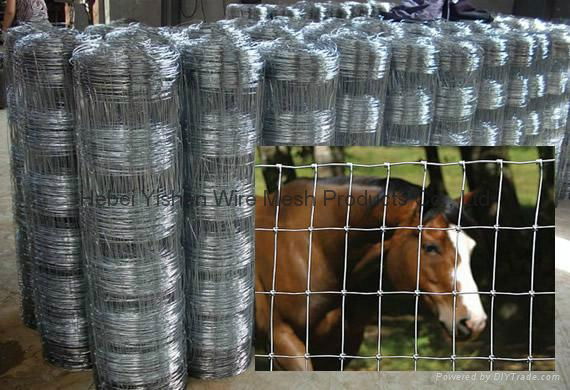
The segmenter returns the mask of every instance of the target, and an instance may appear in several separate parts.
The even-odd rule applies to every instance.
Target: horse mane
[[[428,186],[425,191],[423,220],[425,224],[442,213],[450,223],[459,225],[459,203],[443,193],[438,192],[432,187]],[[396,193],[405,196],[406,200],[420,202],[421,198],[421,186],[413,184],[405,180],[397,178],[390,178],[389,187],[389,197]],[[371,186],[375,187],[379,190],[379,194],[368,207],[373,208],[384,201],[386,184],[387,180],[380,178],[368,176],[353,176],[353,185]],[[334,185],[349,185],[349,176],[336,176],[327,178],[319,179],[319,183]],[[463,208],[462,212],[461,225],[466,226],[471,226],[476,225],[475,220]]]

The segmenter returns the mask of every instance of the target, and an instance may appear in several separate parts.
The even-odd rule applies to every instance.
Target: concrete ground
[[[216,381],[206,381],[190,380],[188,388],[209,389],[234,388],[241,389],[263,388],[282,389],[298,388],[307,389],[358,388],[407,388],[412,387],[432,389],[455,388],[462,386],[466,389],[495,388],[498,384],[525,389],[566,389],[570,387],[570,202],[564,202],[557,211],[557,264],[556,333],[557,372],[560,376],[559,380],[549,381],[542,378],[514,378],[503,375],[499,377],[492,376],[486,383],[476,372],[476,379],[459,382],[450,377],[444,378],[433,372],[403,373],[389,372],[299,373],[256,373],[253,368],[239,377]],[[50,365],[42,360],[40,340],[36,332],[23,326],[19,316],[19,299],[12,220],[6,111],[1,109],[0,114],[0,389],[6,390],[17,389],[27,390],[40,389],[87,389],[94,388],[91,371],[70,373]]]

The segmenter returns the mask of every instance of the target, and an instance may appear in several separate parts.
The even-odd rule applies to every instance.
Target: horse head
[[[425,195],[421,237],[421,248],[418,252],[419,236],[418,229],[397,229],[385,245],[386,272],[396,291],[416,291],[418,254],[420,259],[419,287],[422,294],[422,301],[439,320],[446,330],[451,334],[455,325],[456,338],[460,340],[472,339],[478,337],[485,327],[487,318],[471,268],[471,256],[477,242],[465,233],[465,230],[457,229],[459,212],[459,203],[446,196],[434,193],[428,188]],[[408,221],[404,221],[401,226],[419,226],[421,207],[419,201]],[[469,217],[463,211],[461,225],[469,224]],[[454,317],[453,291],[457,291],[455,306],[455,315]]]

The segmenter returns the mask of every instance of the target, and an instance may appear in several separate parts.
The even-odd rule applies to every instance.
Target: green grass
[[[348,162],[366,164],[377,164],[387,162],[412,162],[426,160],[425,149],[420,147],[347,147],[345,151]],[[537,165],[518,165],[508,167],[511,171],[518,197],[522,206],[535,206],[539,178]],[[462,179],[462,168],[458,166],[447,166],[442,168],[446,187],[451,197],[458,198],[460,194]],[[396,166],[391,168],[391,177],[403,179],[415,184],[421,185],[423,178],[423,166]],[[538,158],[537,148],[510,148],[509,153],[509,159],[513,161],[532,161]],[[439,152],[440,160],[445,163],[462,161],[458,147],[440,147]],[[386,167],[366,168],[357,168],[354,169],[354,175],[386,177]],[[261,196],[266,188],[261,169],[256,169],[256,193]],[[313,169],[297,169],[297,177],[313,177]],[[304,160],[295,155],[294,160],[295,165],[303,165],[313,163],[313,161]],[[429,174],[426,182],[429,186]],[[469,190],[468,184],[465,190]]]

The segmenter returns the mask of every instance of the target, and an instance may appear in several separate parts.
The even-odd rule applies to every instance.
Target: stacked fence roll
[[[12,202],[15,230],[15,239],[19,284],[21,299],[21,314],[24,324],[31,328],[36,328],[36,323],[33,275],[33,264],[30,252],[29,226],[27,216],[27,208],[25,200],[25,181],[26,177],[24,161],[25,146],[24,142],[24,119],[25,111],[21,109],[23,105],[23,97],[16,92],[23,92],[13,75],[19,70],[15,65],[14,51],[17,41],[27,35],[37,31],[32,26],[24,24],[9,30],[5,42],[5,61],[4,65],[6,84],[6,94],[8,114],[12,192]]]
[[[334,140],[335,120],[335,110],[339,65],[339,55],[335,45],[327,39],[316,42],[307,42],[302,39],[280,39],[264,47],[263,52],[266,63],[265,77],[266,83],[263,130],[263,144],[268,145],[328,145]]]
[[[439,65],[439,43],[432,38],[420,37],[419,38],[399,40],[393,43],[391,74],[388,86],[387,101],[384,123],[384,143],[390,145],[428,145],[434,114]]]
[[[472,141],[473,145],[490,146],[501,145],[503,136],[502,131],[504,123],[504,118],[510,75],[510,56],[509,41],[507,36],[498,34],[483,34],[474,34],[473,40],[481,46],[484,51],[484,57],[477,108],[474,121]]]
[[[114,31],[111,39],[87,42],[76,49],[73,56],[75,88],[78,105],[77,129],[81,177],[81,231],[84,243],[83,252],[89,291],[88,297],[91,343],[94,361],[95,382],[99,389],[183,389],[186,381],[186,354],[184,316],[182,225],[179,105],[178,101],[179,73],[179,54],[161,39],[137,29],[137,31]]]
[[[13,78],[18,90],[16,94],[19,106],[25,175],[24,189],[34,288],[35,311],[45,359],[53,364],[68,369],[88,369],[91,364],[85,303],[86,289],[82,264],[79,222],[79,183],[75,139],[75,114],[71,65],[69,61],[76,42],[76,35],[72,31],[46,29],[42,32],[31,34],[17,41],[13,53],[14,66]]]
[[[263,61],[259,52],[245,35],[232,29],[217,28],[198,40],[180,43],[184,76],[185,113],[183,134],[185,151],[185,239],[187,274],[187,304],[189,371],[192,376],[203,378],[216,378],[238,375],[250,365],[253,332],[254,270],[254,205],[251,200],[255,193],[254,179],[255,148],[260,127],[263,89]]]
[[[387,85],[390,67],[391,53],[391,43],[386,39],[378,36],[370,37],[365,33],[347,29],[340,29],[329,36],[337,46],[340,56],[340,68],[336,107],[336,128],[334,144],[338,146],[343,145],[350,145],[371,146],[380,144]]]
[[[536,38],[532,34],[515,32],[511,34],[512,49],[511,66],[509,86],[503,133],[503,143],[511,145],[520,145],[524,143],[524,137],[526,132],[525,126],[534,127],[533,118],[528,116],[528,110],[530,102],[531,80],[538,56],[538,43]]]
[[[453,145],[464,146],[472,144],[472,126],[478,101],[481,72],[483,61],[483,51],[480,46],[471,41],[454,39],[444,39],[440,44],[440,53],[439,76],[435,106],[434,121],[430,142],[433,145]]]

